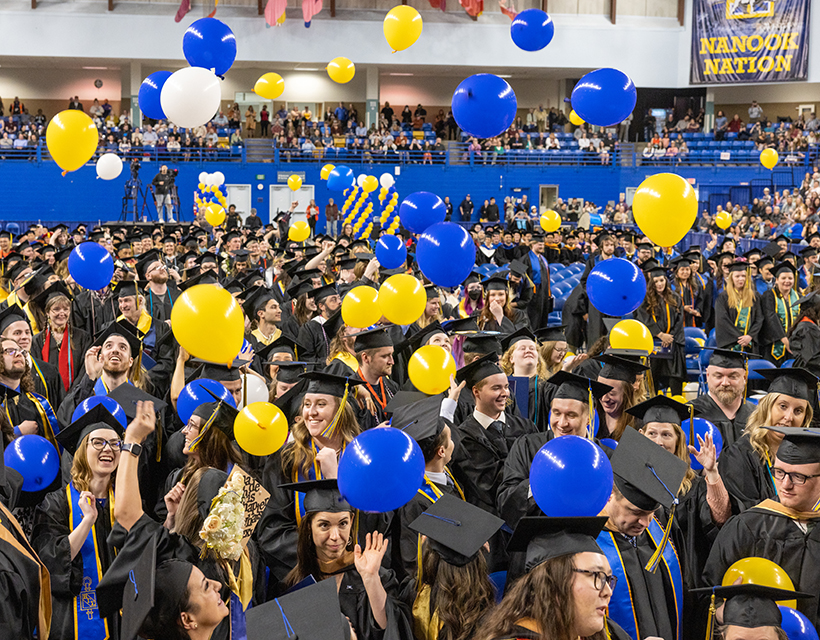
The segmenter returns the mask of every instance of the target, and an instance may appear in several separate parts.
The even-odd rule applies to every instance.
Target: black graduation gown
[[[484,324],[483,331],[490,332],[499,332],[503,334],[510,334],[517,330],[525,327],[530,328],[530,323],[529,318],[525,312],[515,309],[513,311],[513,318],[511,319],[503,315],[501,325],[493,317]]]
[[[654,338],[660,333],[670,333],[674,339],[671,351],[672,358],[650,358],[650,364],[652,375],[655,380],[670,379],[686,380],[685,347],[685,337],[683,325],[683,309],[679,296],[673,294],[677,305],[661,302],[661,309],[654,309],[654,315],[645,301],[637,311],[637,319],[647,327]]]
[[[69,535],[73,529],[65,487],[47,495],[44,501],[37,507],[34,517],[34,528],[31,541],[41,560],[49,570],[52,592],[52,619],[50,640],[75,640],[74,619],[75,598],[83,591],[83,559],[81,551],[71,561]],[[114,558],[114,548],[106,542],[112,528],[108,500],[97,500],[98,515],[94,527],[101,572],[107,571]],[[118,614],[107,617],[111,637],[117,637]]]
[[[740,511],[744,511],[759,503],[764,499],[776,497],[776,492],[765,463],[761,461],[759,456],[753,449],[748,435],[744,435],[732,445],[722,451],[720,458],[720,472],[727,490],[730,496]]]
[[[689,327],[697,327],[701,326],[704,315],[704,304],[702,287],[699,280],[695,279],[695,286],[690,286],[688,283],[682,286],[676,281],[672,284],[675,291],[682,299],[683,306],[690,306],[702,314],[699,316],[693,315],[686,311],[683,311],[684,319],[684,326]]]
[[[22,547],[22,552],[8,542],[0,539],[0,637],[12,639],[32,640],[39,625],[39,602],[41,590],[40,569],[43,565],[19,525],[5,506],[0,506],[0,531],[4,536],[8,536]]]
[[[585,343],[589,345],[593,344],[594,340],[587,340],[587,323],[583,316],[587,313],[587,299],[584,289],[577,285],[571,292],[567,298],[562,309],[562,324],[566,326],[565,335],[568,343],[573,349],[577,350],[582,347]]]
[[[31,356],[42,374],[42,379],[33,365],[31,368],[31,375],[34,382],[34,392],[45,397],[55,410],[59,407],[66,393],[58,369],[54,366],[36,357]]]
[[[299,328],[297,340],[295,340],[305,348],[299,354],[301,359],[312,361],[319,361],[323,362],[327,361],[329,345],[333,337],[327,335],[322,324],[314,320],[307,322]]]
[[[511,635],[497,638],[493,640],[541,640],[542,634],[536,632],[516,624]],[[634,640],[615,622],[607,617],[607,625],[609,633],[609,637],[613,640]]]
[[[410,608],[399,599],[399,584],[393,571],[383,568],[379,569],[379,577],[387,594],[385,607],[388,626],[384,629],[378,628],[373,617],[372,609],[361,577],[354,565],[344,571],[338,593],[341,613],[348,618],[360,640],[414,640]],[[326,579],[335,579],[332,576]]]
[[[512,306],[517,309],[525,312],[535,292],[535,286],[527,275],[524,274],[521,281],[517,287],[510,285],[513,290]]]
[[[553,310],[554,301],[551,293],[550,272],[548,265],[545,260],[537,260],[540,280],[536,287],[534,294],[527,307],[527,313],[529,320],[529,326],[534,330],[547,326],[549,313]],[[532,261],[532,256],[526,252],[522,257],[523,262],[527,265],[527,274],[531,281],[535,284],[535,271]]]
[[[180,294],[179,290],[169,282],[166,292],[162,295],[154,294],[149,287],[144,292],[146,311],[158,322],[164,322],[170,319],[171,311],[174,303]]]
[[[778,358],[774,353],[774,348],[787,334],[789,327],[784,327],[777,313],[778,303],[773,289],[769,289],[762,294],[760,298],[763,320],[759,338],[760,353],[767,360],[779,366],[794,355],[784,348],[782,353]],[[798,314],[794,313],[791,317],[791,324],[795,321]]]
[[[113,321],[120,313],[117,301],[109,294],[103,303],[99,299],[97,292],[83,289],[76,294],[72,304],[72,315],[74,326],[83,330],[91,336],[96,336],[102,329]]]
[[[71,352],[73,377],[76,381],[80,371],[84,364],[85,353],[90,347],[93,341],[90,335],[81,329],[72,329],[71,334]],[[46,331],[41,331],[33,337],[31,350],[42,360],[56,369],[59,377],[59,358],[60,346],[55,340],[51,339],[49,351],[44,359],[42,353],[45,342]]]
[[[517,439],[510,449],[503,466],[502,479],[498,487],[496,503],[498,514],[513,531],[522,517],[543,515],[530,493],[529,476],[531,464],[536,454],[555,434],[551,431],[523,435]]]
[[[751,403],[745,400],[740,407],[734,419],[729,420],[711,396],[707,393],[699,396],[691,402],[694,409],[694,416],[705,419],[714,424],[719,430],[723,438],[723,446],[724,450],[739,439],[742,435],[748,419],[756,407]]]
[[[748,557],[761,557],[772,561],[780,566],[790,577],[796,591],[806,592],[814,597],[797,600],[797,609],[807,616],[810,622],[816,626],[820,623],[820,570],[820,526],[809,524],[809,533],[805,534],[790,517],[755,505],[746,511],[730,519],[722,528],[711,550],[704,573],[705,584],[719,584],[726,570],[736,561]]]
[[[4,387],[0,384],[0,403],[2,403],[10,419],[12,426],[16,426],[27,420],[34,420],[38,425],[37,435],[46,437],[47,432],[40,413],[33,401],[28,398],[25,394],[21,394],[13,398],[4,401],[3,393]],[[66,425],[70,423],[70,419],[66,422],[60,419],[58,414],[58,421],[60,425]],[[52,406],[56,413],[56,407]],[[58,488],[53,486],[52,490]]]
[[[737,309],[728,307],[728,294],[725,290],[717,296],[715,303],[715,336],[718,348],[732,348],[737,345],[737,341],[745,332],[734,325],[738,317]],[[755,301],[750,309],[746,333],[752,337],[752,343],[744,349],[745,352],[758,353],[756,345],[763,323],[763,318],[759,295],[755,293]]]
[[[687,588],[694,588],[711,585],[701,584],[701,578],[711,548],[719,532],[719,528],[712,518],[711,511],[706,499],[707,485],[704,476],[696,475],[690,488],[684,495],[680,496],[680,502],[675,511],[675,520],[682,535],[680,541],[675,541],[678,547],[681,542],[685,550],[683,556],[687,565],[682,568]]]
[[[820,376],[820,329],[814,322],[807,320],[803,320],[794,327],[789,338],[792,351],[795,358],[795,362],[793,366],[806,369],[816,376]]]

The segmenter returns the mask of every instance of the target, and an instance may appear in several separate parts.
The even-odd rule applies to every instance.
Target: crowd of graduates
[[[778,601],[791,600],[812,626],[820,623],[820,430],[816,430],[820,352],[820,279],[815,279],[820,233],[794,253],[785,235],[740,256],[731,237],[710,247],[659,248],[635,231],[513,229],[479,225],[471,231],[478,250],[476,267],[461,285],[448,290],[425,281],[426,309],[407,327],[381,321],[365,330],[344,324],[343,298],[359,284],[377,288],[392,274],[411,273],[424,280],[413,259],[414,234],[398,231],[409,250],[406,266],[381,268],[370,240],[320,235],[304,243],[290,242],[284,215],[272,226],[223,231],[202,225],[34,226],[17,238],[0,234],[4,302],[0,306],[0,428],[7,453],[26,435],[42,435],[60,454],[60,472],[48,486],[35,486],[8,464],[0,469],[0,636],[4,638],[197,640],[239,638],[357,638],[361,640],[640,639],[682,640],[720,633],[725,640],[787,638]],[[359,434],[392,425],[413,438],[424,455],[424,479],[411,501],[389,512],[355,510],[337,484],[340,456]],[[534,497],[529,470],[542,446],[562,437],[585,438],[611,463],[615,483],[598,517],[564,518],[544,513]],[[195,285],[219,286],[230,292],[245,313],[246,344],[230,366],[193,358],[175,339],[170,313],[181,294]],[[597,265],[616,256],[637,263],[647,283],[646,298],[634,314],[655,338],[653,354],[610,346],[611,328],[620,320],[597,311],[586,292],[587,277]],[[270,456],[251,455],[234,441],[238,409],[250,403],[249,389],[261,387],[288,420],[287,443]],[[97,292],[76,285],[67,265],[74,246],[86,240],[104,245],[116,260],[113,283]],[[410,356],[428,344],[445,348],[458,367],[445,393],[422,394],[408,375]],[[685,327],[700,327],[709,337],[702,393],[680,402],[687,380]],[[586,267],[554,322],[551,267],[574,263]],[[186,384],[199,379],[217,380],[225,389],[180,418]],[[770,569],[788,591],[735,582],[737,562]],[[746,364],[762,357],[774,365],[752,382]],[[722,439],[694,432],[694,417],[710,421]],[[234,498],[254,487],[239,520]]]

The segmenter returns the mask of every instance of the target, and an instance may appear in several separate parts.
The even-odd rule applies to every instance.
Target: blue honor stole
[[[231,590],[229,606],[230,614],[230,634],[231,640],[247,640],[246,612],[239,597]],[[252,608],[252,604],[249,604],[248,609]]]
[[[108,395],[109,391],[103,380],[101,376],[95,383],[93,389],[95,396],[103,396]],[[133,384],[129,379],[125,382],[128,384]]]
[[[597,536],[597,541],[610,563],[613,573],[619,580],[609,604],[609,617],[616,622],[633,638],[637,640],[641,639],[638,629],[638,618],[632,602],[631,588],[625,570],[622,557],[614,533],[604,530]],[[673,545],[670,540],[665,546],[661,559],[667,574],[672,582],[676,617],[676,638],[680,640],[682,636],[683,583],[681,567]],[[656,549],[664,535],[664,530],[654,516],[646,531]]]
[[[55,413],[48,400],[44,397],[34,392],[30,392],[25,395],[34,403],[43,422],[43,428],[47,438],[61,454],[63,450],[62,446],[57,441],[55,436],[60,432],[60,426]]]
[[[107,640],[112,637],[107,620],[100,617],[96,597],[96,589],[103,574],[95,531],[96,523],[86,538],[80,551],[83,564],[82,590],[74,600],[73,612],[74,616],[74,631],[75,637],[85,640]],[[72,530],[76,529],[84,518],[79,508],[80,492],[74,487],[72,482],[66,486],[66,490]],[[109,490],[108,504],[106,506],[112,527],[114,522],[113,513],[113,493]],[[105,514],[101,513],[97,516],[103,518]]]

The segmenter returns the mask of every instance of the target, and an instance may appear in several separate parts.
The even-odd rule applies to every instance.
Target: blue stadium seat
[[[685,327],[684,329],[685,337],[698,338],[703,340],[705,345],[707,338],[706,333],[701,329],[697,327]]]
[[[766,360],[760,359],[750,359],[748,362],[748,378],[751,380],[761,380],[764,378],[758,372],[759,370],[766,369],[775,369],[776,367],[774,364]]]

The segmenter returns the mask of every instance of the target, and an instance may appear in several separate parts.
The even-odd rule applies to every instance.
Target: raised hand
[[[696,435],[700,448],[699,452],[691,443],[688,447],[689,451],[703,467],[705,474],[709,474],[715,471],[717,466],[717,457],[716,448],[710,433],[706,433],[705,440],[700,435]]]
[[[84,491],[80,493],[78,504],[84,520],[86,520],[91,524],[95,523],[98,513],[95,495],[88,491]]]
[[[376,532],[366,534],[365,546],[363,550],[360,544],[356,544],[354,551],[354,562],[357,570],[363,579],[376,577],[377,575],[387,548],[389,541],[384,538],[383,534]]]
[[[101,346],[93,346],[87,350],[85,357],[85,369],[90,379],[97,380],[101,376],[103,369],[103,364],[100,358]]]
[[[153,402],[148,401],[146,402],[138,401],[136,407],[136,416],[132,422],[128,425],[126,432],[126,436],[131,442],[135,441],[141,443],[155,430],[156,420],[156,416]]]

